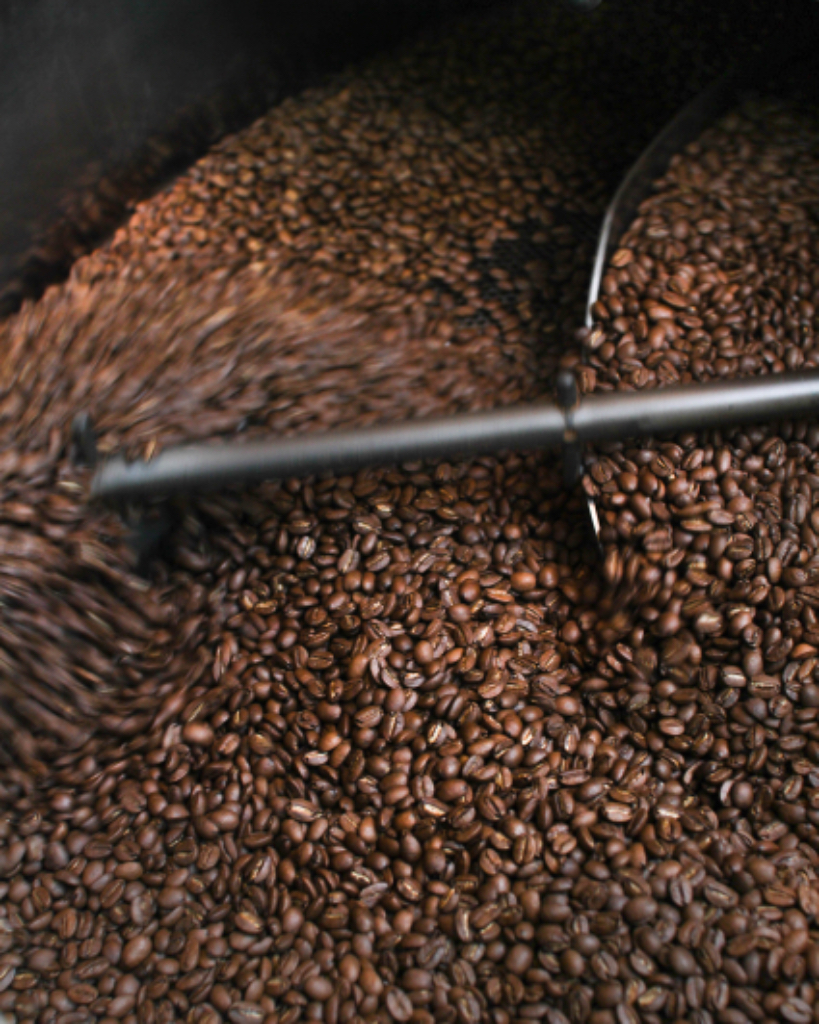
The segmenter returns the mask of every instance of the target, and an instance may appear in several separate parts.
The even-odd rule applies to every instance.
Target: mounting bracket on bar
[[[555,392],[557,404],[564,414],[564,426],[562,442],[563,471],[564,483],[568,489],[574,488],[582,476],[584,467],[582,446],[574,424],[575,413],[579,406],[579,396],[575,374],[569,369],[561,369],[557,375]],[[586,498],[587,514],[599,553],[604,554],[600,534],[600,523],[599,516],[594,498],[587,493]]]
[[[574,487],[582,475],[583,463],[581,445],[574,424],[574,414],[579,404],[577,385],[574,373],[569,369],[561,369],[556,378],[556,401],[564,416],[564,426],[562,442],[564,482],[568,488]]]
[[[129,543],[136,556],[137,572],[143,572],[159,549],[171,529],[173,521],[166,502],[137,499],[123,502],[120,507],[120,515],[128,530]],[[76,415],[71,426],[71,445],[75,464],[90,469],[96,469],[99,459],[96,434],[90,415],[85,411]]]
[[[96,436],[90,416],[86,411],[76,415],[72,423],[71,438],[75,461],[79,464],[91,468],[96,468],[98,457],[98,453]]]

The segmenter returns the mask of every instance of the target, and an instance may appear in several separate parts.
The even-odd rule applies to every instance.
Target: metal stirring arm
[[[819,413],[819,370],[645,391],[601,393],[587,396],[569,411],[553,400],[486,412],[260,442],[207,443],[170,448],[149,461],[127,461],[121,457],[111,458],[100,467],[92,481],[91,497],[108,501],[123,501],[314,474],[346,472],[372,466],[418,460],[497,453],[506,450],[533,450],[563,446],[569,430],[571,443],[612,441],[684,430],[698,430]]]

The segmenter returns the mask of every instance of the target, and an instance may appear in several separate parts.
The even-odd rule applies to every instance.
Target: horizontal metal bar
[[[804,371],[797,373],[786,373],[633,392],[624,391],[593,395],[584,400],[574,414],[573,426],[581,441],[613,440],[681,431],[737,426],[759,421],[796,418],[819,412],[819,371]]]
[[[279,478],[356,470],[369,466],[492,452],[504,449],[524,449],[554,446],[563,437],[564,415],[553,402],[528,406],[499,409],[481,413],[408,422],[364,429],[255,442],[209,443],[168,449],[148,462],[127,462],[121,458],[111,459],[100,468],[92,483],[92,497],[112,499],[149,496]]]
[[[819,412],[819,370],[635,392],[602,393],[588,396],[568,415],[551,400],[532,405],[348,431],[254,442],[207,443],[168,449],[149,461],[128,462],[120,457],[107,460],[92,481],[91,497],[110,501],[142,498],[328,472],[339,473],[377,465],[517,450],[544,449],[561,443],[570,428],[581,442],[609,441],[683,430],[733,426],[770,419],[793,418]]]

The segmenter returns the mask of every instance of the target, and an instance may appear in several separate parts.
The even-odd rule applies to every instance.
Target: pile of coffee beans
[[[593,379],[598,388],[637,389],[716,378],[810,368],[817,364],[815,329],[819,273],[816,269],[817,241],[815,225],[819,167],[817,163],[819,122],[815,105],[775,100],[749,102],[703,134],[702,138],[675,158],[623,238],[603,279],[600,297],[592,309],[598,324],[587,337],[588,365],[596,370]]]
[[[817,427],[798,423],[597,449],[583,484],[599,506],[606,557],[601,563],[584,519],[584,494],[565,489],[559,462],[543,453],[377,470],[179,501],[168,546],[143,584],[130,571],[122,531],[109,514],[82,508],[87,471],[72,463],[68,427],[78,410],[92,413],[103,449],[148,454],[178,440],[316,428],[505,403],[536,395],[559,361],[581,365],[583,387],[638,387],[809,363],[813,331],[812,206],[819,166],[819,133],[804,106],[765,102],[733,114],[680,156],[616,251],[583,353],[566,351],[581,316],[595,221],[623,164],[736,41],[720,22],[694,32],[701,11],[622,1],[587,21],[538,1],[479,18],[285,105],[221,145],[164,193],[143,205],[110,244],[77,264],[70,280],[0,327],[4,352],[0,428],[8,452],[0,507],[3,709],[16,763],[0,768],[0,1012],[33,1024],[405,1023],[812,1024],[819,1001],[819,580]],[[58,696],[71,706],[61,736]]]

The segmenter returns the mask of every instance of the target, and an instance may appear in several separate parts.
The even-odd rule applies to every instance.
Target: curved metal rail
[[[592,328],[593,320],[592,308],[599,296],[603,276],[609,259],[617,242],[636,215],[641,202],[650,194],[652,185],[666,169],[672,157],[700,135],[709,124],[726,112],[738,98],[744,75],[732,70],[724,74],[690,101],[651,142],[632,166],[618,188],[605,213],[594,258],[586,309],[586,327]]]
[[[607,263],[617,242],[638,212],[641,202],[651,194],[653,183],[665,172],[672,157],[700,135],[710,124],[738,104],[744,93],[758,89],[760,83],[775,82],[795,67],[811,70],[815,64],[816,26],[806,26],[805,33],[797,40],[789,29],[767,41],[764,53],[756,53],[743,57],[688,102],[646,147],[621,182],[607,208],[601,227],[594,259],[586,309],[586,326],[591,327],[593,323],[591,308],[599,296],[600,287]]]

